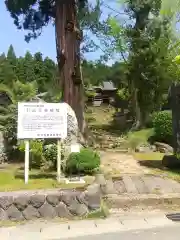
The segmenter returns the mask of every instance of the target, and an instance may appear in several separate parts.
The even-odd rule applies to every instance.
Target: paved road
[[[176,226],[172,226],[161,228],[156,228],[145,230],[137,230],[125,232],[119,232],[103,234],[89,236],[85,236],[74,238],[67,238],[70,240],[70,239],[75,240],[116,240],[124,239],[129,240],[161,240],[159,239],[168,240],[179,240],[180,238],[180,226],[178,223]],[[62,240],[66,240],[64,239],[59,239]]]

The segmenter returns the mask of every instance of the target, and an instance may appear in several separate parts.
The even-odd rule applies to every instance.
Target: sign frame
[[[29,162],[30,144],[29,140],[36,139],[48,139],[46,138],[53,139],[53,138],[57,139],[57,181],[60,182],[61,180],[61,154],[62,140],[66,138],[67,136],[67,108],[65,104],[61,103],[47,103],[23,102],[19,102],[18,105],[18,111],[17,132],[17,138],[25,141],[25,165],[24,178],[25,184],[28,184],[29,178]],[[62,118],[62,123],[63,129],[62,133],[58,134],[55,132],[59,130],[62,130],[59,123],[59,127],[57,130],[53,130],[53,132],[45,135],[46,136],[37,135],[40,134],[38,130],[33,130],[36,131],[34,135],[28,134],[28,130],[31,130],[33,126],[32,122],[29,129],[26,124],[25,126],[27,127],[25,132],[23,128],[21,128],[24,118],[26,119],[25,124],[30,118],[31,115],[32,117],[31,121],[33,122],[34,121],[36,125],[34,126],[38,126],[38,119],[40,119],[41,119],[41,124],[43,124],[42,122],[42,117],[43,115],[49,124],[46,125],[50,127],[51,120],[54,119],[56,124],[60,119],[61,116]],[[53,109],[59,110],[59,111],[55,111],[59,117],[59,118],[55,119],[55,114],[52,114],[52,117],[49,119],[51,113],[55,112],[53,111],[48,111]],[[25,113],[29,116],[24,116],[25,114],[23,110],[25,106],[29,110]],[[40,109],[40,107],[42,108],[40,112],[39,110],[39,118],[38,117],[37,113],[36,108]],[[45,126],[41,131],[46,131],[46,130]],[[44,113],[44,109],[49,110],[45,112]],[[62,111],[61,113],[60,111],[61,109]],[[48,112],[50,113],[48,116]]]

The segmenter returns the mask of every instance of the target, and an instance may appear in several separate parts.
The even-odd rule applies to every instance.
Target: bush
[[[172,112],[170,111],[160,111],[162,112],[158,112],[153,115],[153,125],[155,136],[154,136],[156,141],[161,141],[167,143],[171,143],[172,141]]]
[[[44,162],[42,167],[45,169],[56,169],[57,161],[57,144],[48,144],[50,145],[46,145],[44,148]]]
[[[136,149],[139,145],[144,143],[143,139],[140,137],[132,135],[132,137],[131,135],[128,139],[128,145],[131,150],[135,151]]]
[[[68,158],[66,163],[66,167],[65,170],[67,174],[91,174],[100,167],[100,157],[97,153],[90,149],[84,148],[78,153],[71,153]]]
[[[35,141],[30,141],[30,167],[35,168],[40,168],[43,162],[44,162],[43,147],[43,142],[40,140],[33,140]],[[25,146],[24,142],[20,142],[19,147],[18,147],[20,151],[24,152],[25,150]]]
[[[9,161],[10,160],[21,160],[17,158],[22,157],[20,156],[19,155],[17,139],[17,106],[18,102],[25,102],[31,100],[37,93],[37,86],[36,82],[27,83],[23,83],[19,81],[14,81],[12,87],[8,86],[9,85],[0,84],[0,91],[8,97],[9,101],[7,101],[7,104],[0,106],[0,124],[1,132],[3,133],[5,141],[5,149],[8,154]]]

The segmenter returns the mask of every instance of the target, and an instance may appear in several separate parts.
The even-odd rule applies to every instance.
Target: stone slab
[[[125,175],[127,176],[123,176],[123,180],[127,193],[131,193],[138,194],[138,191],[135,185],[135,184],[132,179],[131,176]]]
[[[134,183],[136,187],[136,189],[137,189],[139,194],[143,194],[148,193],[148,189],[145,184],[143,180],[140,176],[132,176],[132,178],[131,176],[132,180]]]

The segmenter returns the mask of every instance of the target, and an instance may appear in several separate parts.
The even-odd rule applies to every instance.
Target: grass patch
[[[102,165],[104,166],[100,166],[102,167],[100,168],[104,175],[106,179],[111,179],[112,178],[119,177],[121,173],[120,174],[120,170],[114,167],[106,166]]]
[[[134,151],[140,144],[143,144],[148,145],[148,142],[149,138],[153,136],[154,132],[153,128],[148,128],[150,129],[144,129],[137,131],[130,132],[127,134],[127,138],[126,139],[127,145],[130,149]]]
[[[143,166],[147,167],[151,169],[151,173],[155,175],[161,176],[166,178],[166,177],[177,181],[180,182],[180,169],[171,169],[165,168],[162,164],[162,159],[164,155],[163,153],[156,152],[154,153],[135,153],[133,154],[134,158],[138,161],[141,166]]]
[[[144,129],[136,131],[130,132],[128,133],[127,138],[129,139],[136,138],[140,140],[144,143],[148,142],[148,139],[152,136],[154,135],[154,129],[152,128],[147,128],[149,129]]]
[[[119,129],[119,125],[115,126],[117,125],[112,124],[113,122],[113,116],[115,112],[115,108],[113,107],[111,107],[106,104],[102,104],[100,107],[88,106],[88,109],[85,114],[85,117],[88,123],[88,125],[91,130],[94,134],[95,135],[102,135],[107,134],[119,136],[122,134],[122,130]]]
[[[31,170],[29,173],[29,183],[27,184],[24,183],[24,170],[21,168],[16,166],[10,165],[6,168],[0,170],[0,191],[16,191],[20,190],[47,189],[57,188],[68,189],[75,189],[73,188],[85,189],[88,185],[92,183],[94,179],[92,176],[85,176],[84,179],[87,182],[84,184],[80,183],[75,184],[75,183],[70,184],[66,184],[65,182],[58,183],[56,180],[56,172],[51,172],[45,173],[38,170]]]
[[[93,211],[88,214],[86,218],[89,219],[95,219],[102,218],[100,219],[104,218],[103,219],[108,217],[110,213],[108,208],[105,202],[102,200],[100,209]]]
[[[101,107],[96,107],[90,106],[89,105],[88,110],[85,114],[86,119],[89,120],[89,125],[91,125],[99,127],[103,126],[104,123],[108,124],[111,120],[112,122],[113,113],[114,115],[115,109],[112,107],[108,107],[107,105],[103,105],[102,103]]]
[[[163,153],[157,152],[153,152],[151,153],[134,153],[133,155],[136,160],[141,161],[147,160],[152,161],[161,161],[164,155]]]
[[[146,167],[150,168],[154,171],[158,170],[159,171],[163,171],[165,170],[162,164],[162,159],[164,155],[163,153],[155,152],[151,153],[134,153],[133,155],[136,160],[137,160],[140,165]]]
[[[132,136],[133,135],[135,137],[139,137],[144,140],[146,140],[154,134],[154,129],[152,128],[149,128],[140,130],[137,131],[129,132],[128,136]]]

